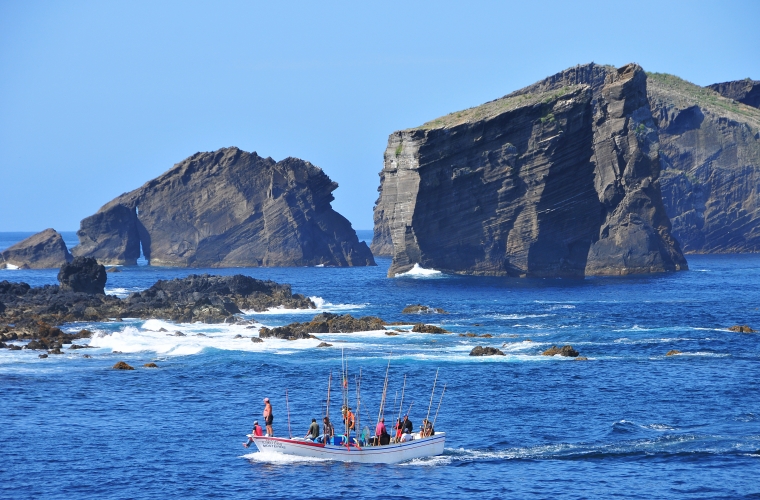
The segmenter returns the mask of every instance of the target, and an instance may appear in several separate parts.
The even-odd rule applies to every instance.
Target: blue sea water
[[[154,281],[196,273],[243,274],[292,284],[294,291],[314,297],[321,311],[380,316],[388,321],[431,322],[455,333],[440,335],[405,333],[391,337],[379,332],[319,335],[335,347],[316,349],[317,340],[250,342],[255,330],[239,326],[171,324],[156,319],[67,325],[72,332],[86,326],[97,333],[85,360],[83,349],[39,360],[36,351],[0,351],[0,498],[439,498],[760,498],[760,334],[731,333],[726,327],[741,323],[760,328],[760,255],[693,256],[688,258],[691,271],[651,276],[575,280],[468,277],[437,274],[385,278],[390,259],[378,258],[378,267],[190,270],[136,266],[108,275],[107,291],[121,295],[153,285]],[[289,435],[288,412],[293,435],[304,435],[312,418],[322,417],[329,373],[336,378],[344,352],[352,375],[362,369],[362,421],[375,421],[386,367],[390,356],[389,415],[396,415],[403,379],[407,375],[405,402],[416,425],[426,416],[436,370],[440,370],[431,416],[435,413],[442,387],[447,386],[435,429],[448,432],[444,455],[393,465],[365,465],[291,459],[254,452],[240,446],[268,396],[274,405],[276,435]],[[3,270],[0,280],[24,281],[36,286],[56,283],[57,270]],[[314,312],[278,310],[245,316],[269,326],[310,319]],[[588,361],[540,355],[550,345],[573,345]],[[402,315],[402,307],[418,303],[444,308],[450,314]],[[479,359],[467,355],[475,345],[499,347],[506,355]],[[126,372],[109,369],[121,359],[138,369]],[[0,234],[0,249],[22,237]],[[459,337],[466,332],[494,335],[490,338]],[[185,337],[167,336],[161,329],[184,331]],[[146,362],[157,362],[159,370],[141,368]],[[683,354],[665,356],[673,348]]]

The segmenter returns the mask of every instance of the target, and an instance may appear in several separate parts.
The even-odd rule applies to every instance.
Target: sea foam
[[[443,272],[433,269],[422,268],[419,264],[415,263],[413,267],[409,271],[402,273],[398,274],[394,277],[430,278],[435,277],[443,277]]]

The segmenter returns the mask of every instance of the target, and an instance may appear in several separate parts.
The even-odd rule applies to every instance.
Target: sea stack
[[[633,63],[619,69],[591,64],[570,69],[490,103],[439,118],[413,129],[394,132],[389,139],[381,178],[380,195],[375,207],[375,233],[372,247],[377,253],[393,255],[389,276],[411,269],[414,264],[459,274],[558,277],[661,272],[688,268],[677,241],[672,237],[660,190],[657,127],[652,118],[646,91],[647,74]]]
[[[5,267],[9,264],[15,267],[37,269],[60,267],[64,264],[73,260],[73,256],[69,252],[61,235],[50,227],[0,252],[0,267]]]
[[[95,214],[83,220],[78,233],[80,244],[72,249],[74,256],[90,256],[107,265],[134,265],[142,252],[151,265],[186,267],[247,267],[270,266],[359,266],[376,265],[367,244],[359,241],[349,221],[331,208],[332,193],[338,186],[320,168],[298,158],[287,158],[279,162],[232,147],[212,152],[195,154],[134,191],[121,195],[104,206]]]

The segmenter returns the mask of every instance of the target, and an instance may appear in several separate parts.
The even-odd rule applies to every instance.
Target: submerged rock
[[[264,341],[261,338],[257,337],[251,337],[251,341],[255,343],[259,343]]]
[[[496,348],[492,347],[487,347],[477,346],[471,350],[469,356],[486,356],[499,355],[504,356],[505,354],[500,350]]]
[[[39,358],[43,359],[48,358],[48,354],[42,354],[38,355]]]
[[[150,362],[143,365],[146,368],[158,368],[158,365],[152,362]]]
[[[358,266],[376,265],[367,244],[359,241],[349,221],[332,209],[333,192],[338,186],[320,168],[298,158],[287,158],[278,162],[233,147],[205,153],[197,153],[181,162],[162,175],[104,205],[96,214],[82,220],[78,234],[80,244],[72,249],[74,255],[96,257],[101,263],[134,265],[142,252],[151,265],[187,267]]]
[[[448,314],[444,309],[440,308],[433,308],[425,305],[419,304],[406,306],[402,311],[402,314],[425,313],[429,313]]]
[[[58,268],[67,263],[72,261],[73,259],[66,246],[61,235],[53,229],[46,229],[0,252],[0,264],[10,264],[22,268],[38,269],[45,268]]]
[[[497,100],[434,120],[417,128],[394,132],[389,138],[380,179],[380,194],[374,210],[375,232],[372,247],[376,254],[394,256],[388,274],[392,276],[410,270],[416,264],[444,272],[481,275],[552,276],[616,275],[670,271],[688,268],[677,241],[672,237],[660,190],[657,128],[646,96],[647,76],[639,66],[631,63],[618,69],[591,64],[570,69]]]
[[[450,333],[449,331],[437,326],[433,325],[425,324],[421,323],[417,323],[412,327],[412,332],[419,333],[441,334],[446,333]]]
[[[134,368],[125,362],[122,361],[118,361],[112,368],[112,369],[119,370],[134,370]]]
[[[566,345],[561,348],[557,348],[557,346],[553,346],[542,353],[542,355],[547,356],[551,356],[558,355],[566,357],[579,357],[579,352],[569,345]]]
[[[756,331],[747,325],[736,325],[729,327],[729,331],[735,332],[746,333],[757,333]]]
[[[317,348],[328,347],[332,347],[333,345],[326,342],[322,342],[316,346]]]
[[[671,356],[675,355],[682,354],[682,352],[674,349],[675,350],[671,350],[666,353],[666,356]]]

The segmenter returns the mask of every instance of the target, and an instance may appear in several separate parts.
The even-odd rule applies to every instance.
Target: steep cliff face
[[[381,254],[391,251],[394,259],[388,275],[406,271],[416,263],[449,272],[486,275],[577,276],[588,274],[622,274],[683,269],[687,265],[671,233],[658,188],[657,135],[647,101],[645,75],[639,66],[630,65],[617,70],[592,64],[574,68],[495,101],[437,119],[416,129],[396,132],[390,136],[381,178],[380,196],[375,208],[375,235],[372,247]]]
[[[655,120],[659,128],[662,171],[662,188],[665,206],[673,225],[673,233],[686,252],[707,253],[759,252],[760,246],[760,110],[725,97],[710,89],[697,86],[671,75],[663,74],[650,74],[648,92]],[[729,84],[719,84],[726,86],[723,91],[732,95]]]
[[[134,264],[142,252],[152,265],[203,267],[298,266],[318,265],[339,266],[375,265],[367,244],[359,241],[349,222],[331,208],[332,193],[337,187],[322,170],[307,162],[294,158],[288,158],[279,162],[234,148],[226,148],[213,152],[196,154],[178,164],[161,176],[103,206],[96,214],[83,220],[78,234],[81,243],[71,251],[75,254],[94,257],[103,264]]]
[[[0,268],[4,268],[8,264],[18,267],[35,269],[52,268],[57,268],[73,259],[66,246],[61,235],[53,229],[46,229],[0,252]]]
[[[714,84],[708,86],[708,88],[717,92],[725,97],[756,108],[760,108],[760,81],[752,80],[748,78],[747,79]]]

